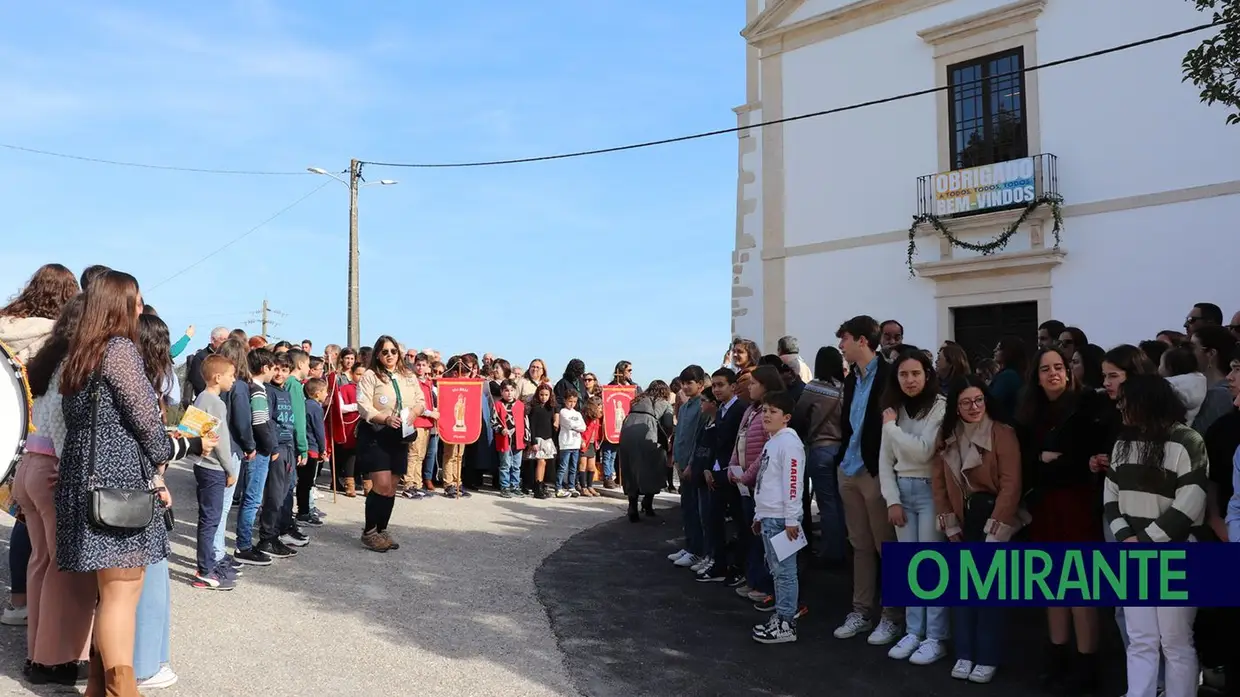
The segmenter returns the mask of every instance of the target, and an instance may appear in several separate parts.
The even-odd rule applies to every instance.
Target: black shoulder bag
[[[89,497],[89,513],[91,525],[101,530],[112,532],[127,533],[143,530],[151,524],[154,518],[157,504],[157,493],[149,489],[130,489],[99,487],[92,486],[97,466],[98,415],[100,396],[100,377],[96,375],[91,390],[91,438],[89,450],[90,461],[87,482]],[[142,453],[139,453],[139,464],[145,481],[150,478]]]

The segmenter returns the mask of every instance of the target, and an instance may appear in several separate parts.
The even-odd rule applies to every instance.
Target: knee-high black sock
[[[592,488],[593,484],[593,476],[594,474],[592,469],[588,469],[581,473],[584,478],[584,488],[588,489]]]
[[[395,498],[391,496],[378,496],[377,510],[376,528],[380,533],[387,529],[394,507]]]
[[[365,522],[364,533],[373,531],[377,529],[379,517],[380,498],[373,490],[366,495],[364,508],[365,510]]]

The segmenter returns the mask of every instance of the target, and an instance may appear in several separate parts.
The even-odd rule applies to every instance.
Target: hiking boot
[[[375,552],[384,553],[388,552],[391,548],[391,543],[381,535],[376,532],[372,531],[362,535],[361,540],[362,544],[365,548]]]

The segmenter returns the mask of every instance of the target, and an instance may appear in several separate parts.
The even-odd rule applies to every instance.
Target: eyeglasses
[[[957,402],[960,409],[966,409],[970,410],[983,408],[985,404],[985,396],[980,396],[973,399],[962,399]]]

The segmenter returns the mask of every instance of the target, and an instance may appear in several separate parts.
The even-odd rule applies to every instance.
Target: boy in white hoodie
[[[774,580],[776,606],[769,623],[753,627],[752,638],[759,643],[770,644],[795,642],[799,595],[796,554],[790,554],[780,561],[770,540],[777,535],[784,535],[793,542],[805,534],[801,527],[805,450],[800,437],[788,426],[796,403],[788,392],[769,392],[763,399],[762,423],[770,438],[763,447],[753,496],[755,511],[753,532],[760,535],[764,544],[766,559]]]
[[[1168,349],[1162,355],[1159,367],[1159,374],[1166,378],[1187,410],[1186,424],[1192,425],[1205,399],[1208,388],[1208,380],[1200,370],[1196,355],[1192,349],[1185,346]]]

